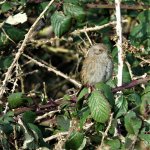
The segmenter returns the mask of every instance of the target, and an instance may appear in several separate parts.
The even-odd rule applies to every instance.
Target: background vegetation
[[[112,0],[104,0],[100,1],[94,0],[52,0],[51,2],[47,0],[5,0],[0,2],[0,77],[1,81],[0,94],[0,149],[8,150],[11,149],[28,149],[32,150],[37,149],[71,149],[75,150],[80,149],[101,150],[108,149],[112,150],[123,149],[136,149],[138,150],[149,149],[150,145],[150,75],[150,28],[150,2],[147,0],[122,0],[121,4],[121,8],[123,36],[123,41],[122,45],[124,66],[123,71],[123,86],[117,88],[118,51],[116,45],[117,40],[116,29],[115,2]],[[91,43],[103,43],[107,45],[113,58],[114,66],[113,77],[106,83],[99,83],[95,86],[95,90],[91,92],[85,87],[79,92],[81,85],[79,77],[82,63],[86,52]],[[119,97],[116,91],[123,91]]]

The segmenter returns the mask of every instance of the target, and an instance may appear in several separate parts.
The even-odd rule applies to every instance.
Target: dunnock
[[[111,78],[113,70],[113,63],[111,58],[108,53],[108,49],[104,44],[100,43],[99,44],[93,45],[89,50],[87,56],[83,62],[83,64],[81,72],[81,80],[83,84],[93,85],[97,83],[102,81],[105,82]]]

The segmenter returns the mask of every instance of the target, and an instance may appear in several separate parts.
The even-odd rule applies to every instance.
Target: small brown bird
[[[93,85],[97,83],[102,81],[105,82],[111,78],[113,70],[113,63],[111,58],[108,53],[108,49],[104,44],[100,43],[99,44],[93,45],[89,50],[87,56],[83,62],[83,64],[81,72],[81,82],[84,84]]]

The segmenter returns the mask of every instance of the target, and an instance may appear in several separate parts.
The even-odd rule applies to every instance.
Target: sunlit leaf
[[[111,112],[111,108],[107,100],[104,95],[100,92],[96,90],[92,92],[91,95],[88,100],[88,104],[91,112],[92,118],[98,122],[103,123],[105,123],[109,118]]]

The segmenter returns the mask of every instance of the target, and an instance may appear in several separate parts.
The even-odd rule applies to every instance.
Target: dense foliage
[[[118,51],[116,46],[117,38],[115,27],[116,23],[110,23],[116,20],[114,0],[107,1],[87,0],[55,0],[34,27],[34,23],[49,3],[51,1],[45,0],[5,0],[0,2],[0,80],[1,92],[0,105],[0,149],[6,150],[13,149],[27,149],[31,150],[40,149],[71,149],[75,150],[80,149],[88,149],[92,150],[97,149],[101,150],[108,149],[112,150],[123,149],[136,149],[138,150],[149,149],[150,145],[150,47],[150,2],[146,0],[122,0],[121,7],[123,37],[123,41],[122,45],[124,66],[123,71],[123,86],[118,89],[117,84],[118,56]],[[80,90],[81,85],[80,80],[80,73],[82,62],[87,51],[90,46],[90,42],[95,43],[102,43],[106,44],[112,56],[114,64],[114,70],[112,78],[107,83],[99,83],[92,87],[84,87]],[[20,48],[21,55],[16,55]],[[8,73],[12,64],[13,64],[12,70]],[[117,93],[120,89],[123,93]],[[106,24],[109,24],[101,28],[100,27]],[[26,34],[31,30],[31,34]],[[26,43],[22,45],[26,38]],[[14,59],[18,56],[14,64]],[[5,80],[7,75],[9,75],[6,81]]]

